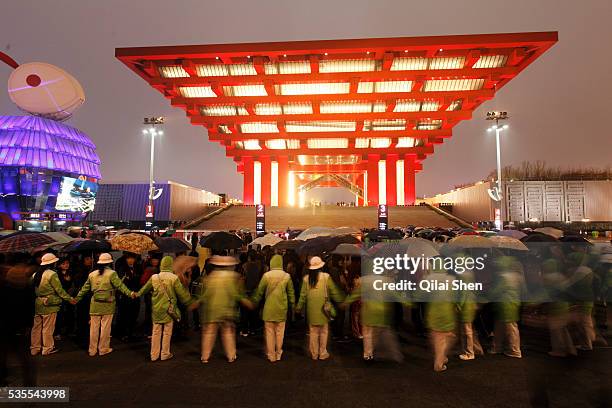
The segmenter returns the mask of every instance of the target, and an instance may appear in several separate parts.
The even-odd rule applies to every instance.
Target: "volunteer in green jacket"
[[[521,293],[524,281],[524,277],[523,268],[520,262],[514,256],[504,255],[499,257],[495,261],[496,269],[497,273],[496,277],[497,281],[493,293],[494,308],[495,314],[494,341],[490,354],[498,354],[502,353],[508,357],[521,358],[522,354],[520,346],[520,336],[518,322],[520,318],[521,298]]]
[[[456,300],[457,294],[450,290],[454,277],[445,271],[439,270],[425,276],[424,279],[428,280],[433,289],[447,282],[449,289],[445,290],[440,290],[432,289],[431,291],[421,294],[427,301],[425,313],[425,322],[428,329],[433,350],[434,356],[434,371],[441,372],[447,370],[448,355],[454,344],[456,338],[455,331],[457,323],[456,308]]]
[[[375,287],[394,282],[388,276],[369,274],[362,277],[360,284],[345,300],[343,307],[361,299],[360,317],[362,325],[363,345],[363,359],[367,361],[374,359],[374,352],[380,352],[375,346],[383,345],[387,347],[386,354],[391,361],[401,362],[403,359],[396,334],[392,328],[395,319],[394,302],[409,306],[410,302],[400,296],[399,292],[387,290],[376,290]]]
[[[256,305],[260,302],[261,298],[265,296],[265,300],[262,317],[264,322],[266,351],[269,362],[279,361],[283,352],[282,348],[288,309],[294,307],[295,301],[295,297],[293,285],[290,275],[283,270],[283,260],[282,256],[277,254],[272,257],[270,261],[270,270],[264,274],[251,300]]]
[[[330,356],[327,350],[328,333],[329,331],[328,326],[330,318],[334,316],[335,312],[328,298],[331,298],[338,303],[344,301],[343,296],[328,274],[321,271],[325,264],[320,257],[316,256],[311,258],[308,268],[310,272],[304,278],[301,289],[299,301],[296,308],[296,312],[300,313],[306,304],[306,315],[309,327],[309,349],[313,360],[325,360]],[[331,316],[327,316],[324,312],[324,308],[326,309]]]
[[[217,331],[221,331],[221,338],[227,359],[231,363],[237,359],[236,350],[236,343],[235,322],[238,316],[238,305],[244,300],[244,293],[239,282],[239,274],[235,272],[236,258],[229,256],[221,256],[215,255],[208,260],[214,269],[203,279],[200,298],[200,317],[202,324],[202,342],[201,359],[202,363],[208,363],[217,335]]]
[[[476,301],[478,296],[475,291],[467,289],[459,291],[458,298],[457,308],[459,312],[459,323],[460,321],[459,331],[461,339],[461,352],[458,357],[464,361],[474,360],[476,354],[483,355],[484,353],[477,334],[474,330],[473,323],[476,317],[478,306]],[[457,275],[457,279],[467,283],[474,283],[476,278],[473,270],[465,268],[463,271],[455,271]],[[455,255],[455,259],[477,258],[479,254],[472,252],[460,252]]]
[[[31,354],[36,355],[42,352],[42,356],[52,354],[58,351],[54,346],[54,342],[53,333],[54,333],[57,314],[63,301],[67,301],[73,304],[77,302],[63,289],[57,273],[51,268],[59,259],[53,253],[48,253],[42,256],[39,271],[33,276],[33,284],[35,288],[36,295],[35,306],[35,313],[31,335]]]
[[[151,361],[157,361],[161,357],[161,361],[169,360],[173,355],[170,351],[171,340],[174,320],[179,321],[181,317],[177,302],[180,301],[183,305],[188,306],[194,303],[195,301],[181,282],[178,277],[173,272],[173,258],[169,256],[165,256],[160,263],[160,272],[153,275],[139,291],[136,295],[141,296],[153,291],[152,296],[152,320],[153,324],[151,342],[151,349],[150,353]]]
[[[118,290],[126,296],[136,297],[136,293],[129,290],[122,282],[115,271],[108,266],[114,261],[109,253],[102,253],[99,257],[95,270],[89,274],[88,278],[84,285],[76,296],[77,301],[81,300],[87,293],[92,292],[89,312],[90,316],[89,357],[98,354],[101,356],[112,352],[110,345],[111,325],[115,311],[116,299],[115,292]]]

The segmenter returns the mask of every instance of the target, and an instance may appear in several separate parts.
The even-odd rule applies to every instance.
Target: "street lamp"
[[[149,180],[148,208],[148,212],[152,213],[153,205],[153,201],[155,193],[154,184],[154,162],[155,136],[163,136],[163,131],[155,128],[156,125],[163,125],[165,121],[165,117],[162,116],[158,117],[149,117],[144,118],[143,124],[150,127],[143,129],[143,135],[149,135],[151,139],[150,144],[150,157]]]
[[[502,177],[501,158],[500,135],[502,131],[507,130],[509,126],[506,124],[500,126],[500,121],[507,120],[509,115],[504,111],[492,111],[487,113],[486,120],[494,120],[495,124],[488,128],[487,132],[495,131],[496,139],[497,172],[497,186],[492,190],[494,191],[489,190],[489,194],[493,200],[499,202],[499,214],[496,214],[495,221],[496,226],[499,230],[503,229],[503,200],[504,196],[502,192]]]

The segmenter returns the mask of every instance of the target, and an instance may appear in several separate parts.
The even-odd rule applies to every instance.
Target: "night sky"
[[[135,182],[148,180],[148,141],[141,132],[143,116],[167,115],[166,133],[157,146],[156,180],[171,180],[217,192],[224,192],[241,197],[242,177],[217,143],[208,142],[204,128],[192,126],[181,109],[173,109],[165,98],[113,57],[115,47],[251,42],[542,31],[559,31],[559,42],[500,91],[494,100],[482,105],[475,113],[474,118],[455,127],[453,136],[424,161],[424,170],[417,175],[417,194],[421,196],[447,191],[456,185],[481,179],[495,167],[495,139],[485,131],[488,124],[483,118],[486,110],[507,110],[511,116],[510,128],[502,144],[503,164],[518,164],[526,160],[543,160],[554,166],[610,166],[612,162],[612,131],[606,125],[612,114],[612,84],[610,80],[612,27],[612,0],[421,1],[323,0],[295,1],[290,0],[180,1],[147,0],[61,1],[3,0],[0,15],[0,49],[21,63],[36,61],[48,62],[64,68],[80,81],[86,93],[86,103],[68,123],[88,133],[98,147],[104,182]],[[0,114],[21,114],[5,92],[0,95]],[[0,80],[7,81],[11,68],[0,63]]]

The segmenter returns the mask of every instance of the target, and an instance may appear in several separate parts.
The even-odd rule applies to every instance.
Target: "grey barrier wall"
[[[612,181],[607,180],[589,181],[578,181],[509,181],[504,183],[505,196],[506,220],[515,222],[532,220],[561,222],[568,221],[581,221],[585,219],[592,221],[612,221]],[[424,200],[430,204],[447,203],[453,204],[453,215],[470,222],[474,222],[494,219],[494,204],[486,191],[492,186],[492,182],[481,182],[471,186],[459,189]]]

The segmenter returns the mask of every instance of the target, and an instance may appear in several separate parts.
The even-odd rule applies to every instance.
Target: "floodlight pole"
[[[508,128],[508,125],[500,126],[500,120],[506,120],[508,117],[507,112],[487,112],[486,120],[494,120],[496,124],[486,130],[489,131],[494,130],[496,139],[496,150],[497,172],[497,198],[499,201],[499,225],[496,225],[496,228],[503,229],[504,216],[503,212],[504,212],[505,193],[502,192],[502,178],[501,155],[501,150],[500,135],[502,131]],[[496,215],[496,224],[498,220]]]
[[[149,208],[152,208],[155,194],[154,185],[154,176],[155,154],[155,136],[163,134],[163,131],[157,131],[155,127],[157,125],[162,125],[165,121],[165,117],[148,117],[144,119],[143,124],[151,127],[148,129],[143,129],[143,133],[150,136],[150,157],[149,180],[149,185],[148,202]]]
[[[153,205],[154,189],[153,182],[154,184],[154,162],[155,140],[155,131],[152,127],[150,138],[150,158],[149,181],[149,186],[148,205],[151,206]]]

